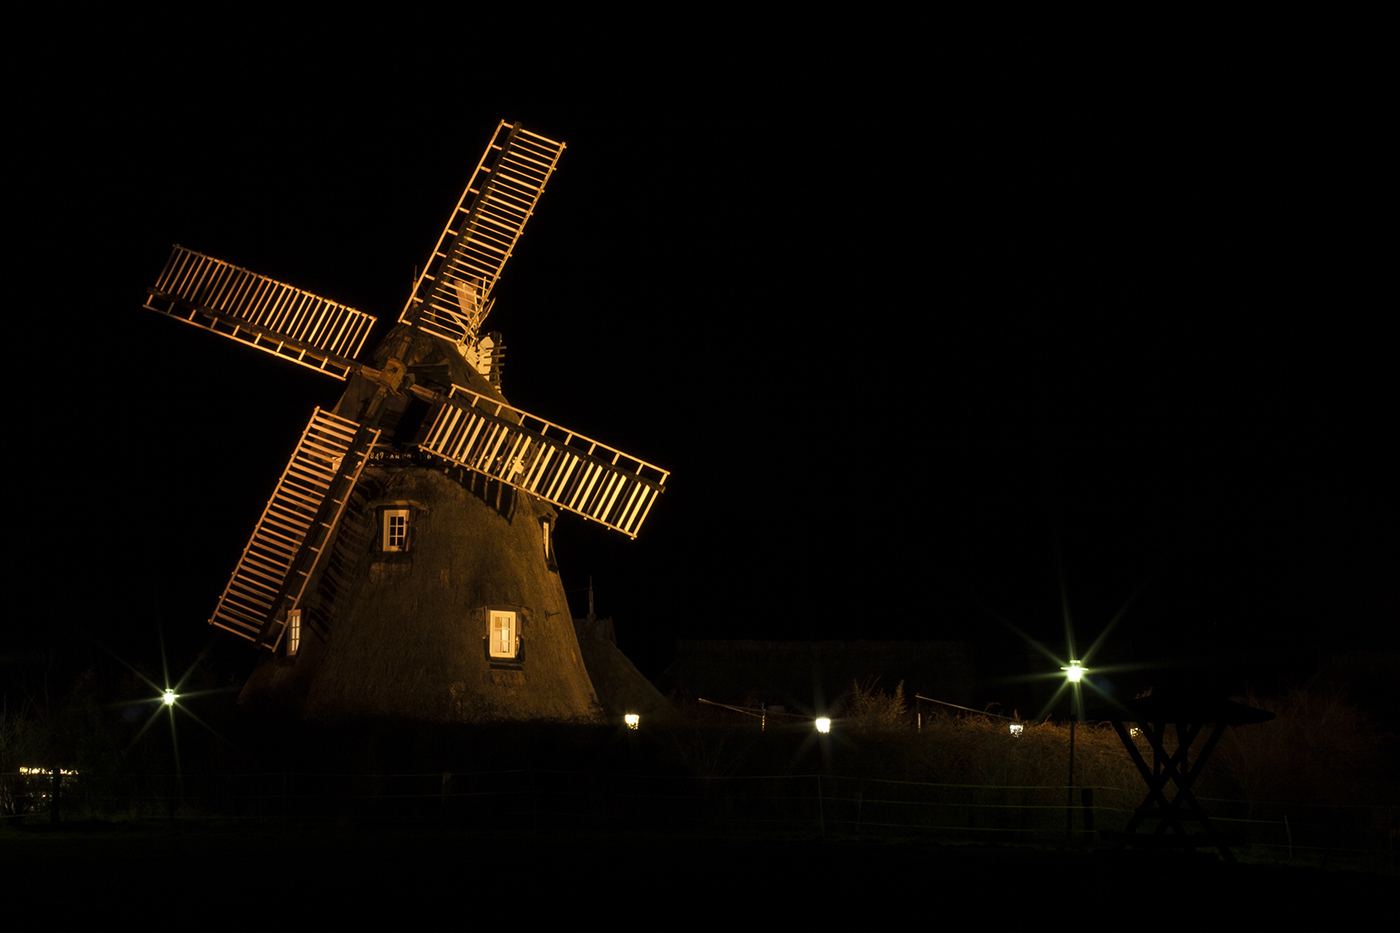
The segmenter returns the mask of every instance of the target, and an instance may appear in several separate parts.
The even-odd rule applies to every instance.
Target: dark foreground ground
[[[941,844],[915,840],[796,836],[409,833],[377,827],[277,829],[207,827],[178,829],[99,824],[80,831],[0,831],[0,872],[8,906],[29,905],[21,914],[58,923],[80,918],[128,919],[146,929],[285,926],[300,923],[474,923],[486,920],[566,922],[580,926],[753,927],[826,921],[904,928],[1030,921],[1059,929],[1068,917],[1077,928],[1186,922],[1196,930],[1280,920],[1364,918],[1394,901],[1395,873],[1289,864],[1223,861],[1206,854]]]

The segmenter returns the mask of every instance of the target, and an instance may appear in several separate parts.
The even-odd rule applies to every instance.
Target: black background
[[[1066,606],[1081,653],[1121,613],[1093,663],[1225,665],[1233,684],[1282,672],[1304,676],[1332,652],[1395,650],[1394,433],[1388,187],[1383,185],[1379,64],[1353,23],[1092,24],[731,21],[710,10],[706,20],[502,22],[490,16],[365,22],[90,22],[27,47],[15,82],[12,341],[12,528],[35,532],[13,584],[16,657],[77,657],[88,635],[134,658],[155,658],[159,636],[185,662],[212,641],[233,670],[253,659],[204,623],[312,407],[335,402],[333,381],[146,312],[139,306],[175,242],[351,305],[392,323],[498,118],[569,144],[498,288],[492,323],[508,342],[504,389],[512,403],[674,471],[636,542],[581,520],[562,521],[557,540],[564,583],[581,615],[591,575],[600,615],[615,617],[621,645],[652,676],[667,666],[677,638],[965,640],[1003,646],[1009,671],[1025,666],[1020,631],[1064,659]]]

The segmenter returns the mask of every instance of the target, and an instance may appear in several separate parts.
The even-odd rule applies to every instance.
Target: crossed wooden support
[[[1123,708],[1107,712],[1102,717],[1110,722],[1148,785],[1147,795],[1118,839],[1120,847],[1130,844],[1146,845],[1209,846],[1216,848],[1227,862],[1234,862],[1229,840],[1212,823],[1191,789],[1228,726],[1258,723],[1274,719],[1274,714],[1219,697],[1192,695],[1168,695],[1143,698]],[[1124,723],[1135,722],[1154,752],[1151,766],[1144,758]],[[1190,750],[1207,728],[1211,727],[1203,745],[1192,763]],[[1165,742],[1169,727],[1176,729],[1176,750],[1168,752]],[[1139,833],[1139,827],[1150,820],[1157,823],[1150,833]],[[1203,832],[1194,835],[1187,830],[1187,823],[1199,823]],[[1169,800],[1166,789],[1169,781],[1177,791]]]

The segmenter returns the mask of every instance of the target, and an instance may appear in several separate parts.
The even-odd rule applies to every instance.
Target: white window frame
[[[300,608],[288,610],[286,622],[285,642],[286,648],[286,656],[294,657],[299,649],[302,610]]]
[[[405,552],[408,548],[408,536],[410,512],[408,508],[384,509],[381,530],[381,550],[387,553]],[[396,535],[393,531],[394,519],[402,519],[402,526],[401,533]]]
[[[514,660],[519,656],[519,632],[518,623],[519,617],[516,611],[507,609],[488,608],[488,654],[491,659]]]

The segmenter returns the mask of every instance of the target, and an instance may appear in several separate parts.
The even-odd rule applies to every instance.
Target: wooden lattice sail
[[[287,598],[293,607],[298,603],[312,571],[333,534],[350,494],[379,433],[317,408],[314,413],[259,520],[209,623],[269,647],[275,646],[278,633],[269,634]]]
[[[148,290],[146,307],[223,335],[302,365],[343,379],[354,366],[353,358],[360,352],[376,318],[249,271],[176,245],[156,285]]]
[[[622,452],[479,393],[454,385],[420,447],[633,537],[663,487],[668,472]]]
[[[427,332],[461,343],[473,337],[490,307],[491,293],[565,147],[561,144],[502,121],[448,222],[400,318],[400,322],[415,322]]]
[[[367,314],[178,245],[148,295],[145,307],[346,381],[345,392],[332,411],[315,410],[209,621],[264,650],[243,699],[284,705],[309,718],[384,715],[436,720],[597,718],[600,710],[581,660],[550,537],[560,508],[635,537],[665,485],[667,471],[508,404],[499,391],[500,334],[480,334],[502,272],[565,146],[513,124],[499,124],[395,326],[367,359],[359,357],[376,319]]]

